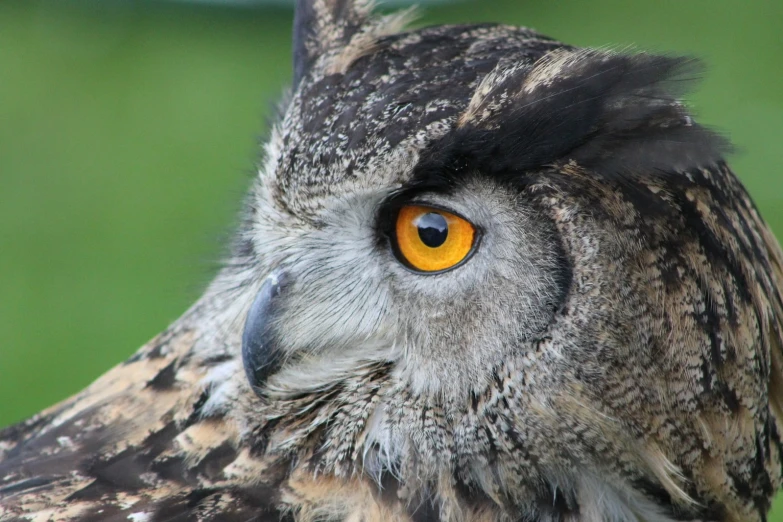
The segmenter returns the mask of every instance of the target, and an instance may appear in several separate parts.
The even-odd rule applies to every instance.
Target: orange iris
[[[398,251],[412,268],[425,272],[437,272],[453,267],[465,259],[470,252],[474,243],[475,229],[471,223],[458,216],[443,210],[425,206],[409,205],[401,208],[397,217],[395,228]]]

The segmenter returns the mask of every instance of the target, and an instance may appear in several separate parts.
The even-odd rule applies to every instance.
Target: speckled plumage
[[[437,27],[399,33],[407,14],[372,18],[370,3],[347,0],[302,0],[296,9],[293,92],[268,143],[231,259],[201,299],[169,329],[76,396],[0,433],[0,520],[130,520],[141,522],[184,520],[486,522],[525,521],[762,521],[781,482],[781,431],[783,419],[783,258],[780,247],[723,157],[726,143],[694,122],[678,99],[693,64],[681,58],[575,49],[521,28],[494,25]],[[388,248],[388,213],[401,202],[427,202],[457,211],[482,228],[482,243],[465,265],[432,277],[402,268]],[[242,330],[252,302],[269,273],[285,273],[268,333],[273,342],[245,369],[241,354]]]

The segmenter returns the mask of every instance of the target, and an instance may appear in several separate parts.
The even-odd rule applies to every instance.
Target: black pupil
[[[424,215],[419,218],[416,223],[418,229],[418,233],[421,240],[426,246],[433,248],[439,247],[445,243],[448,235],[448,225],[446,220],[441,214],[432,212]]]

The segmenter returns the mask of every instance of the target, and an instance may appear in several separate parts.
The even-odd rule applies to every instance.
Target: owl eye
[[[461,217],[441,209],[416,205],[407,205],[400,208],[395,221],[394,249],[401,261],[412,269],[422,272],[439,272],[456,266],[465,260],[473,250],[476,237],[476,229],[471,223]]]

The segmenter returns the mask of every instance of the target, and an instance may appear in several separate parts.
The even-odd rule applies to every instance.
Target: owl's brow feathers
[[[500,65],[482,81],[452,132],[432,143],[422,155],[411,182],[414,187],[454,187],[464,177],[480,173],[507,182],[519,179],[523,182],[531,171],[570,160],[609,178],[619,179],[645,173],[666,173],[685,169],[692,165],[710,164],[720,160],[730,147],[726,140],[693,121],[678,99],[702,67],[692,58],[639,54],[630,55],[604,51],[562,48],[551,52],[531,66]]]
[[[474,522],[612,520],[718,520],[728,522],[763,520],[780,479],[783,355],[780,247],[722,158],[727,143],[694,122],[679,101],[695,64],[686,58],[574,49],[523,28],[495,25],[443,26],[397,34],[409,14],[373,17],[371,1],[298,0],[294,26],[294,92],[283,116],[273,130],[232,259],[202,298],[165,332],[79,394],[0,434],[0,520],[262,521]],[[293,246],[287,218],[299,227],[335,196],[368,191],[459,193],[477,180],[546,222],[545,230],[571,271],[550,327],[489,371],[488,385],[462,402],[415,392],[394,376],[394,361],[354,359],[356,366],[317,387],[300,386],[281,399],[257,396],[247,382],[239,355],[243,322],[262,279]],[[266,227],[265,244],[254,240],[254,226]],[[332,289],[337,300],[347,294],[349,283]],[[536,389],[548,379],[561,387]]]

